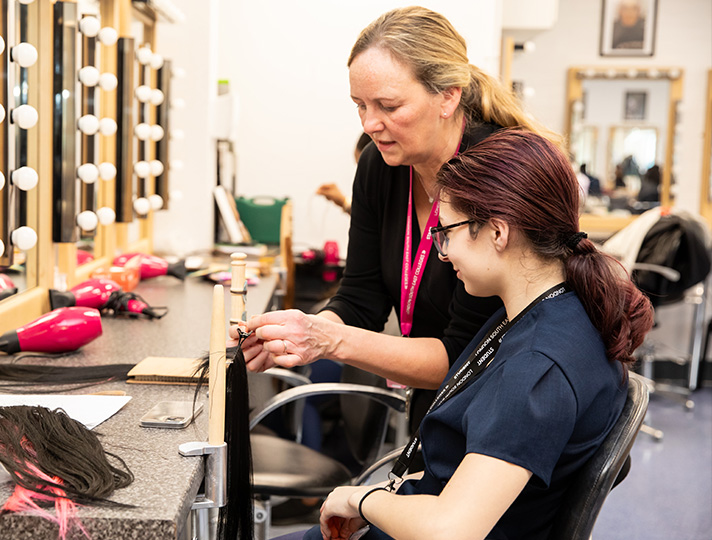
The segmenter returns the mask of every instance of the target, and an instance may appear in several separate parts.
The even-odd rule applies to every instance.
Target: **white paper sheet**
[[[53,410],[59,408],[63,409],[68,416],[84,424],[88,429],[92,429],[100,424],[118,412],[130,400],[131,396],[81,395],[58,395],[48,394],[34,395],[0,394],[0,406],[14,406],[18,405],[37,406],[42,406]]]

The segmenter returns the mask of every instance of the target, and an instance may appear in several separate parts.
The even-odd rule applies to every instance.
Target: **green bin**
[[[236,197],[236,205],[241,219],[248,230],[252,238],[255,243],[274,244],[279,244],[280,240],[280,229],[282,208],[289,199],[285,198],[280,199],[268,196],[259,196],[254,198]]]

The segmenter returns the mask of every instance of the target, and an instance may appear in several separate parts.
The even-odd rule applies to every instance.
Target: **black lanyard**
[[[442,387],[427,411],[426,415],[467,387],[476,379],[493,360],[507,331],[539,302],[556,297],[571,290],[565,283],[561,283],[544,292],[532,302],[510,322],[505,314],[494,323],[492,328],[480,342],[463,364]],[[389,475],[390,481],[388,488],[392,492],[396,479],[401,479],[414,459],[415,452],[420,442],[419,428],[413,435],[394,465]]]

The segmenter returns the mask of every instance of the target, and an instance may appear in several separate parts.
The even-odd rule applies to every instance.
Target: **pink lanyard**
[[[412,329],[414,307],[423,272],[432,246],[432,240],[430,232],[430,228],[437,225],[439,217],[439,200],[433,204],[429,217],[426,223],[425,232],[419,243],[417,257],[414,269],[411,265],[412,230],[413,182],[413,167],[409,166],[410,183],[402,268],[400,314],[400,328],[403,336],[408,337]],[[458,155],[462,140],[460,139],[454,155]],[[463,132],[465,125],[465,119],[463,119]]]

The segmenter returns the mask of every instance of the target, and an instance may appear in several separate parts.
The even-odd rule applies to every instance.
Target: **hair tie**
[[[582,239],[588,238],[587,233],[583,232],[576,232],[567,239],[565,243],[566,247],[567,247],[573,250],[578,244]]]

